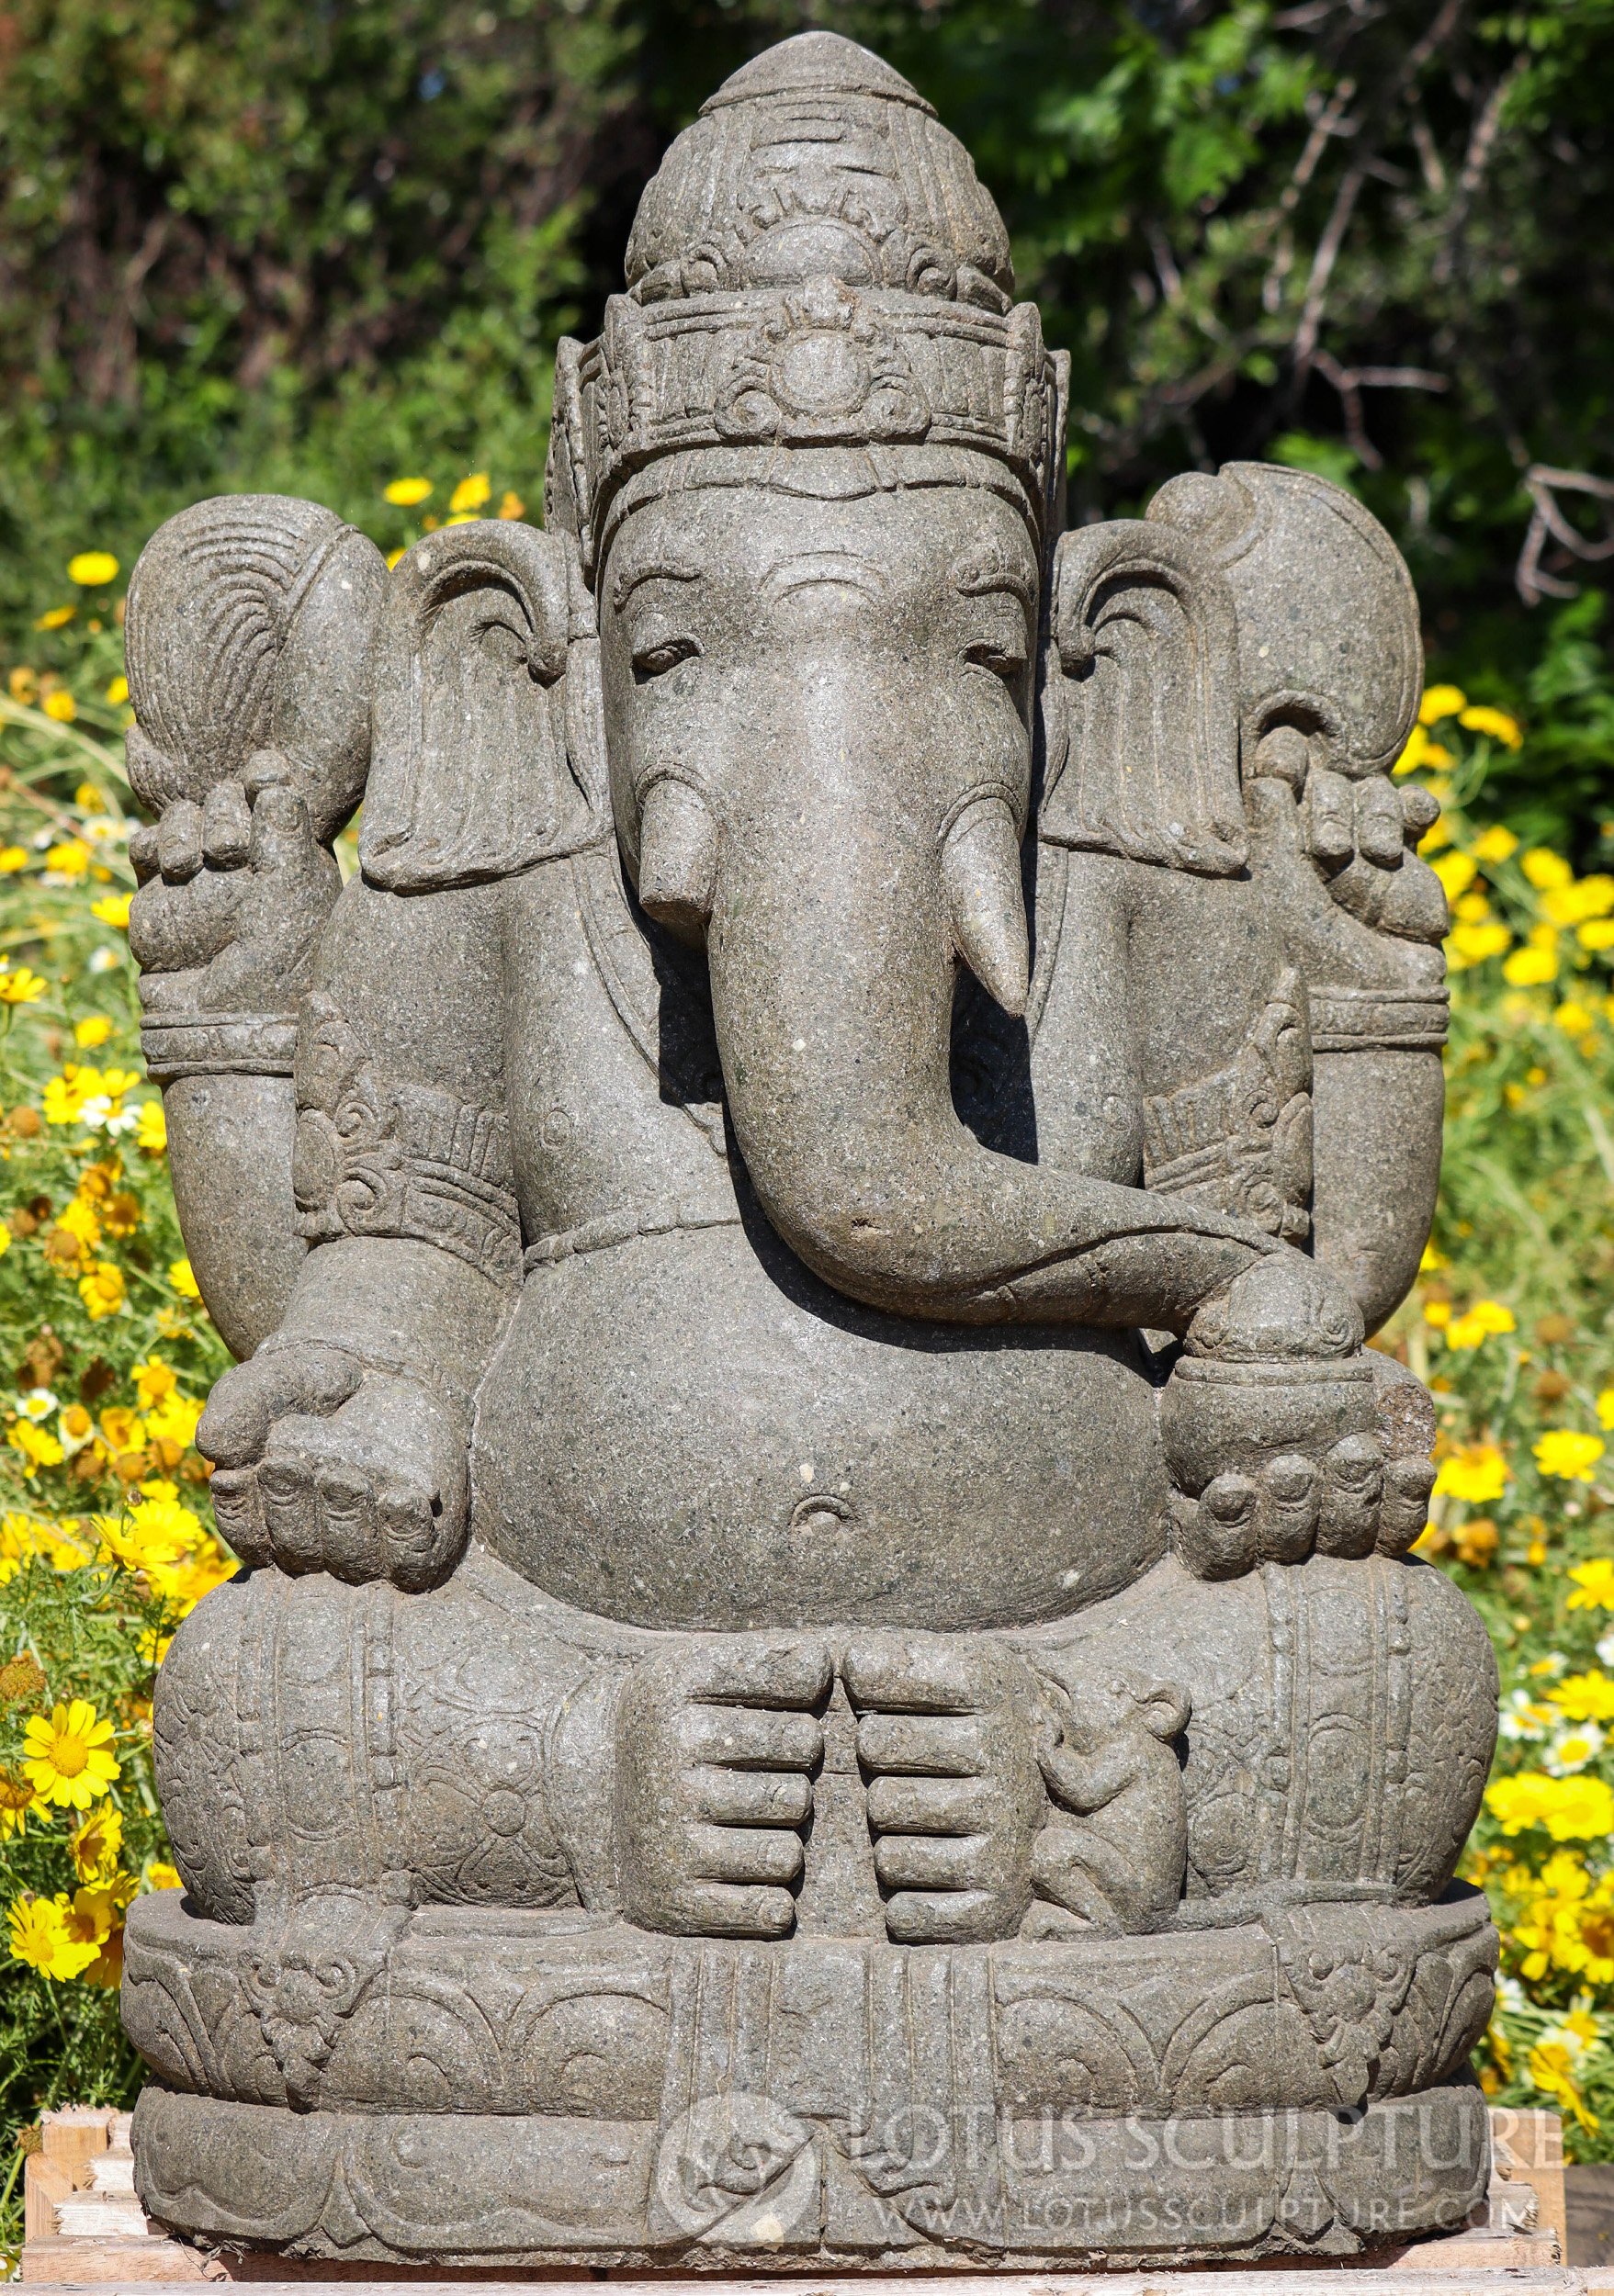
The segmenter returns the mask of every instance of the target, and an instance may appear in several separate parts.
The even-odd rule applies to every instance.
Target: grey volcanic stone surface
[[[178,1632],[157,1691],[159,1777],[186,1891],[130,1909],[124,2015],[153,2073],[134,2124],[147,2208],[204,2241],[383,2262],[796,2264],[1337,2256],[1460,2221],[1486,2182],[1484,2115],[1465,2059],[1487,2016],[1495,1951],[1482,1900],[1451,1885],[1492,1749],[1495,1673],[1480,1624],[1447,1581],[1410,1558],[1432,1482],[1429,1398],[1365,1338],[1406,1293],[1429,1228],[1440,1142],[1444,898],[1416,850],[1428,802],[1389,776],[1420,694],[1416,602],[1392,543],[1353,499],[1309,474],[1248,464],[1173,480],[1141,519],[1062,532],[1067,366],[1017,302],[1003,227],[961,146],[887,65],[820,32],[762,55],[717,93],[648,188],[600,339],[561,345],[543,528],[486,521],[431,534],[393,568],[326,510],[273,497],[198,503],[152,539],[130,593],[130,778],[147,809],[131,929],[188,1252],[234,1354],[202,1423],[220,1525],[248,1566]],[[363,798],[358,874],[342,888],[331,843]]]

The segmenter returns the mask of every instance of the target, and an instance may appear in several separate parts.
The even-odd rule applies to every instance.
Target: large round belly
[[[648,1626],[717,1628],[840,1623],[954,1628],[1028,1623],[1078,1609],[1131,1584],[1164,1550],[1166,1488],[1150,1390],[1129,1340],[1086,1333],[916,1324],[875,1315],[826,1289],[782,1251],[765,1266],[739,1227],[649,1236],[534,1272],[480,1395],[473,1450],[473,1531],[511,1566],[559,1598],[594,1612]]]

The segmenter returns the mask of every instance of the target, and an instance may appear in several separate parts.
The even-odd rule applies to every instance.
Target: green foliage
[[[1485,1618],[1502,1669],[1503,1729],[1491,1786],[1464,1870],[1487,1886],[1504,1941],[1500,2004],[1480,2067],[1488,2090],[1504,2102],[1559,2106],[1572,2158],[1608,2158],[1614,2140],[1614,1582],[1608,1530],[1614,1494],[1614,872],[1574,875],[1562,852],[1475,824],[1460,793],[1484,783],[1475,743],[1442,715],[1439,788],[1449,804],[1430,843],[1459,917],[1447,949],[1454,977],[1445,1158],[1436,1229],[1415,1294],[1379,1338],[1430,1386],[1439,1409],[1438,1476],[1431,1521],[1418,1549],[1450,1570]]]
[[[121,713],[92,696],[119,651],[110,607],[106,630],[69,629],[84,703],[71,725],[14,702],[0,703],[0,1320],[6,1375],[0,1425],[0,2126],[11,2133],[53,2102],[130,2102],[140,2072],[116,2020],[123,1905],[137,1890],[173,1883],[151,1770],[151,1696],[155,1663],[176,1621],[232,1567],[212,1537],[205,1468],[192,1443],[202,1396],[229,1359],[193,1293],[164,1156],[160,1103],[140,1067],[137,998],[121,921],[130,890],[121,773],[110,736]],[[118,1775],[83,1806],[41,1797],[27,1766],[43,1725],[80,1700],[106,1725]],[[17,1953],[16,1909],[34,1902],[58,1953],[41,1965]],[[20,2188],[13,2181],[0,2207],[0,2253],[20,2237]],[[86,1829],[117,1817],[117,1840]]]
[[[480,460],[536,501],[557,334],[593,324],[615,285],[632,204],[665,142],[728,70],[778,36],[818,23],[870,41],[906,71],[970,145],[1011,227],[1022,291],[1043,301],[1049,337],[1074,351],[1073,516],[1128,510],[1180,467],[1258,456],[1307,464],[1356,487],[1403,542],[1424,595],[1436,659],[1486,699],[1542,709],[1573,662],[1575,707],[1553,710],[1554,748],[1498,763],[1492,803],[1564,831],[1610,803],[1607,648],[1590,613],[1566,635],[1512,592],[1532,463],[1598,472],[1609,425],[1614,0],[1550,0],[1489,12],[1465,0],[347,0],[313,17],[288,1],[17,0],[0,28],[0,266],[9,322],[0,342],[0,501],[25,552],[0,553],[0,632],[13,642],[53,598],[45,571],[93,540],[129,562],[160,516],[209,490],[253,485],[315,494],[371,525],[387,479],[419,468],[449,482]],[[1558,581],[1585,574],[1557,542],[1543,563]]]
[[[127,951],[103,902],[129,884],[120,827],[119,591],[68,578],[73,553],[102,548],[128,567],[160,519],[207,492],[246,486],[318,496],[397,549],[476,471],[536,506],[557,336],[598,323],[638,192],[666,142],[726,73],[776,37],[822,23],[889,54],[969,144],[1011,228],[1021,284],[1073,356],[1072,517],[1124,514],[1179,467],[1266,456],[1351,485],[1389,524],[1415,567],[1439,673],[1523,721],[1524,741],[1439,720],[1427,760],[1457,839],[1435,856],[1461,904],[1447,1174],[1434,1255],[1384,1341],[1431,1379],[1441,1409],[1441,1483],[1425,1548],[1480,1604],[1502,1660],[1512,1734],[1473,1854],[1504,1929],[1507,1987],[1483,2069],[1495,2095],[1565,2106],[1581,2157],[1608,2152],[1614,2125],[1614,1889],[1607,1842],[1562,1829],[1614,1767],[1606,1747],[1560,1779],[1563,1683],[1614,1674],[1614,1603],[1576,1579],[1607,1550],[1614,1467],[1603,1454],[1569,1478],[1536,1454],[1546,1434],[1614,1441],[1614,1007],[1608,977],[1614,703],[1600,577],[1557,541],[1542,568],[1584,592],[1527,610],[1513,589],[1534,463],[1608,476],[1614,0],[1546,0],[1493,11],[1459,0],[343,0],[313,15],[283,0],[16,0],[0,20],[0,945],[7,1116],[0,1129],[0,1310],[13,1388],[0,1455],[0,1657],[33,1652],[46,1683],[0,1694],[0,1784],[21,1774],[28,1717],[79,1697],[113,1722],[119,1774],[103,1803],[124,1819],[113,1896],[166,1879],[148,1754],[152,1660],[177,1615],[220,1574],[193,1418],[223,1351],[173,1271],[183,1255],[155,1128],[107,1129],[142,1105]],[[127,2099],[136,2076],[97,1975],[49,1976],[0,1939],[0,2127],[58,2098]],[[5,1899],[73,1903],[85,1885],[78,1813],[55,1808],[0,1842]],[[435,482],[424,504],[389,504],[388,482],[415,473]],[[1563,498],[1584,535],[1597,534],[1595,498]],[[0,2200],[0,2238],[17,2235],[16,2179]],[[1594,873],[1559,883],[1547,847]],[[71,1064],[97,1066],[102,1090],[73,1089]],[[30,1454],[25,1425],[51,1435],[60,1458]],[[1479,832],[1506,819],[1528,850]]]

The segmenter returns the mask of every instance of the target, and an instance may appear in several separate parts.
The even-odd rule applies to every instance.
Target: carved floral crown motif
[[[673,146],[642,202],[628,251],[629,294],[611,298],[599,339],[560,345],[547,490],[549,522],[575,531],[591,570],[602,545],[611,500],[631,475],[660,457],[703,448],[928,447],[976,450],[1012,470],[1038,534],[1050,533],[1061,467],[1067,361],[1045,351],[1035,305],[1010,303],[1011,275],[1004,230],[965,152],[897,73],[850,41],[818,32],[785,42],[733,76]]]

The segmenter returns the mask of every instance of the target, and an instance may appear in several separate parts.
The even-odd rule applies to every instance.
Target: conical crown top
[[[934,118],[933,109],[901,74],[872,51],[841,35],[823,29],[798,34],[775,45],[737,70],[701,108],[703,117],[728,105],[764,96],[789,95],[866,96],[906,104]]]
[[[672,146],[642,198],[626,253],[627,294],[610,298],[597,341],[559,344],[546,499],[547,522],[575,534],[591,580],[610,546],[612,520],[659,488],[684,483],[782,483],[781,452],[832,450],[834,484],[990,484],[1006,492],[1044,538],[1057,531],[1068,362],[1046,353],[1034,304],[1012,305],[1013,277],[1005,227],[964,148],[904,78],[875,54],[835,34],[813,31],[778,44],[735,73]]]
[[[1007,235],[992,199],[981,187],[967,152],[904,78],[877,56],[839,35],[817,30],[781,42],[733,73],[673,143],[641,201],[627,251],[626,281],[637,301],[651,303],[710,293],[799,287],[828,276],[852,287],[936,297],[1002,314],[1012,298],[1013,278]]]

